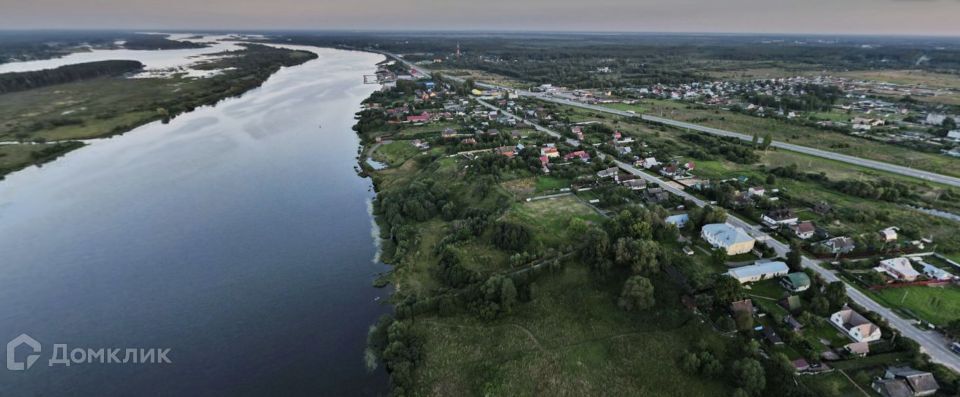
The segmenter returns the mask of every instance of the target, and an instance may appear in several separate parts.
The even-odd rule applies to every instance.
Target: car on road
[[[949,349],[954,353],[960,355],[960,343],[956,342],[954,342],[949,345]]]

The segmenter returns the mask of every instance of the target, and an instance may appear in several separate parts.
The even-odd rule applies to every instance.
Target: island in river
[[[112,75],[111,63],[99,62],[82,64],[94,68],[107,69],[102,73],[55,73],[58,69],[12,72],[0,74],[0,81],[32,81],[31,89],[21,90],[0,94],[0,168],[0,176],[33,164],[42,164],[82,145],[81,140],[102,138],[123,133],[144,124],[159,120],[168,121],[179,114],[241,94],[260,85],[281,67],[296,66],[317,57],[313,52],[256,44],[242,43],[209,53],[207,58],[192,65],[190,72],[205,72],[207,77],[194,77],[186,69],[162,77],[130,75],[133,71],[120,75]],[[78,65],[62,66],[76,69]],[[36,77],[42,73],[43,81]]]

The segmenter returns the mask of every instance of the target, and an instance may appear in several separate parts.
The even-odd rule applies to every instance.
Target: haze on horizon
[[[959,36],[960,0],[684,0],[482,0],[360,0],[348,1],[326,0],[164,0],[0,0],[0,28],[5,29],[264,29],[431,30],[567,31],[773,33],[873,34]]]

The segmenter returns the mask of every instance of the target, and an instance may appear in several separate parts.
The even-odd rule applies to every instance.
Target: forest
[[[534,83],[590,88],[687,82],[707,79],[710,73],[754,67],[775,67],[793,70],[918,69],[951,73],[960,68],[960,45],[945,39],[916,37],[886,38],[855,36],[830,38],[777,35],[728,35],[640,34],[515,33],[483,34],[457,33],[325,33],[288,34],[282,37],[296,43],[346,48],[377,49],[403,54],[411,61],[443,59],[432,68],[481,70]],[[461,56],[454,56],[459,43]]]
[[[67,65],[52,69],[23,72],[5,73],[0,75],[0,94],[37,88],[52,85],[73,82],[93,78],[118,76],[141,70],[145,66],[138,61],[124,60],[109,60],[102,61]]]
[[[171,40],[167,36],[120,31],[0,31],[0,64],[17,61],[23,61],[47,59],[61,57],[77,51],[86,51],[90,49],[115,49],[122,47],[135,50],[158,50],[192,48],[204,47],[204,44]]]

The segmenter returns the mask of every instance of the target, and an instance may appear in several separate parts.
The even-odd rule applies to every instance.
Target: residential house
[[[612,167],[600,171],[596,174],[600,178],[611,178],[616,176],[619,172],[619,168],[617,167]]]
[[[688,223],[689,219],[689,215],[685,213],[682,214],[672,215],[665,218],[665,223],[673,225],[678,228],[682,228]]]
[[[441,133],[441,138],[445,139],[449,139],[454,138],[458,135],[457,131],[451,128],[445,128]]]
[[[787,315],[784,319],[784,325],[790,330],[796,333],[802,332],[803,325],[791,315]]]
[[[471,137],[472,138],[466,138],[462,140],[461,141],[462,144],[469,145],[474,145],[477,143],[476,139]]]
[[[724,249],[728,255],[736,255],[749,252],[753,249],[756,240],[748,234],[742,229],[726,223],[719,223],[717,224],[710,224],[702,226],[701,235],[703,239],[716,248]]]
[[[429,112],[424,112],[419,115],[408,115],[405,120],[410,123],[421,123],[430,121],[432,116]]]
[[[577,137],[578,140],[582,140],[584,139],[584,135],[581,126],[575,126],[571,128],[571,130],[572,134]]]
[[[736,279],[742,284],[744,283],[755,282],[787,275],[790,270],[784,262],[778,262],[774,261],[745,266],[731,269],[725,274]]]
[[[916,280],[921,275],[913,267],[911,261],[905,257],[899,257],[880,261],[880,265],[875,270],[886,273],[898,281],[911,282]]]
[[[888,379],[901,379],[905,381],[913,392],[915,396],[927,396],[934,395],[940,387],[932,373],[913,369],[908,367],[894,367],[887,370],[884,377]]]
[[[898,235],[899,227],[889,227],[880,231],[880,237],[882,241],[887,242],[892,242],[898,240]]]
[[[516,155],[516,148],[513,146],[502,146],[495,149],[496,153],[502,155],[507,156],[505,157],[513,159]]]
[[[621,185],[628,188],[632,190],[640,190],[645,189],[647,185],[646,181],[642,179],[638,179],[634,178],[634,179],[621,180]]]
[[[870,342],[879,340],[881,337],[881,332],[880,328],[858,313],[847,307],[831,315],[830,322],[846,333],[850,338],[856,342]]]
[[[638,163],[638,165],[646,169],[650,169],[656,166],[657,166],[661,164],[657,161],[655,157],[649,157],[642,160]]]
[[[750,197],[763,197],[765,194],[765,188],[761,187],[749,187],[747,191],[747,195]]]
[[[541,156],[545,156],[551,158],[559,158],[560,154],[557,148],[553,146],[545,146],[540,149],[540,152]]]
[[[670,164],[662,168],[659,172],[662,176],[671,177],[682,175],[682,171],[677,164]]]
[[[845,254],[851,252],[855,249],[855,244],[853,238],[843,236],[839,237],[832,238],[821,244],[829,249],[831,253],[836,254]]]
[[[586,151],[581,150],[575,151],[567,154],[563,156],[563,160],[569,161],[574,159],[578,159],[585,163],[591,161],[591,156]]]
[[[772,327],[764,327],[762,332],[764,336],[768,343],[775,346],[779,346],[784,344],[783,340],[778,336]]]
[[[669,193],[662,188],[658,187],[654,187],[646,190],[646,200],[653,203],[659,203],[665,201],[669,199]]]
[[[929,278],[933,280],[946,281],[952,280],[956,277],[948,272],[942,269],[929,264],[925,262],[921,262],[923,269],[923,273]]]
[[[924,121],[927,125],[936,125],[938,126],[943,124],[947,117],[945,114],[928,113]]]
[[[789,225],[790,230],[799,238],[805,240],[810,238],[814,236],[816,230],[812,222],[808,221],[804,221],[796,224]]]
[[[799,219],[793,212],[792,210],[785,208],[778,209],[765,212],[761,217],[761,221],[765,224],[771,227],[778,227],[784,225],[789,225],[797,223]]]
[[[811,280],[807,274],[803,272],[795,272],[788,274],[780,280],[780,284],[789,291],[795,293],[804,291],[810,288],[811,284]]]
[[[882,397],[914,397],[913,391],[909,387],[906,382],[900,379],[878,379],[873,381],[872,388]]]
[[[865,342],[853,342],[855,343],[850,343],[844,346],[844,349],[848,354],[859,357],[864,357],[869,354],[870,350],[869,347],[869,343]]]

